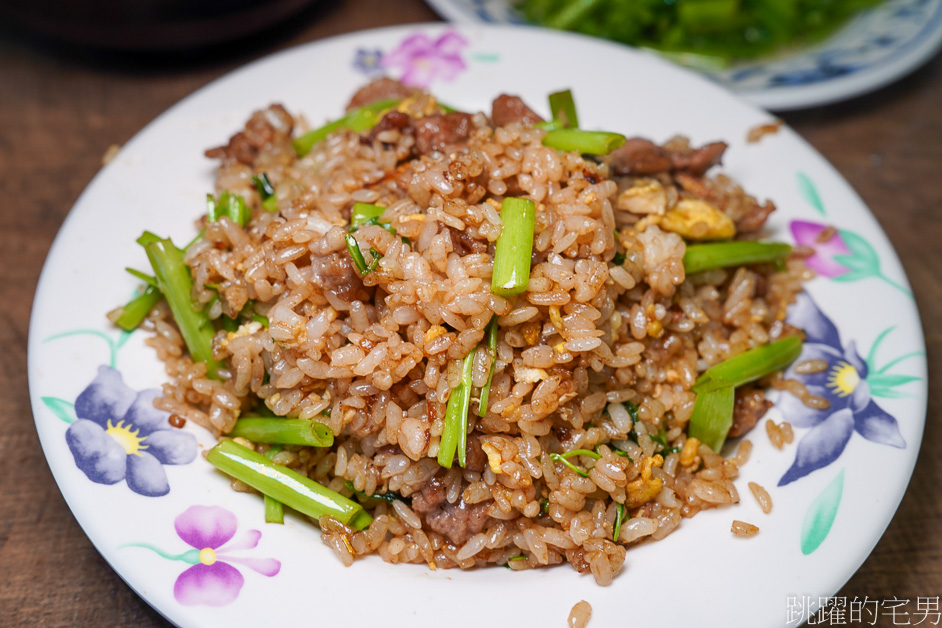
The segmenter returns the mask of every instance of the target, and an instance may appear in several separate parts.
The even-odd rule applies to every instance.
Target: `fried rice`
[[[796,332],[785,323],[785,310],[810,273],[795,255],[782,266],[756,265],[684,275],[685,241],[711,238],[714,224],[733,225],[736,239],[756,239],[774,205],[758,202],[727,176],[707,173],[719,162],[726,144],[694,148],[680,136],[661,146],[636,138],[605,158],[546,148],[539,116],[514,96],[499,96],[490,115],[443,112],[432,96],[386,79],[356,93],[351,108],[392,94],[403,100],[367,133],[340,129],[300,158],[291,143],[304,123],[278,104],[256,113],[228,143],[206,153],[220,160],[215,191],[241,195],[253,212],[246,228],[226,218],[198,223],[204,235],[184,253],[193,281],[193,298],[215,320],[238,320],[237,331],[218,330],[213,340],[213,357],[223,364],[217,380],[191,358],[166,304],[155,306],[145,324],[156,333],[149,339],[170,377],[155,405],[224,439],[241,416],[258,412],[326,424],[335,437],[331,448],[286,446],[271,458],[339,493],[360,500],[374,520],[360,531],[328,516],[320,517],[321,538],[346,566],[367,553],[393,563],[417,563],[439,568],[503,565],[516,571],[566,562],[607,586],[623,566],[628,547],[664,538],[699,511],[740,501],[734,482],[752,447],[745,439],[728,459],[686,435],[695,397],[690,388],[707,366]],[[536,217],[529,283],[521,296],[501,297],[490,290],[495,244],[502,231],[500,201],[511,196],[534,200]],[[449,397],[460,383],[462,360],[474,352],[465,466],[442,467],[437,460]],[[365,224],[352,233],[361,251],[374,251],[375,269],[363,275],[353,264],[345,240],[354,202],[384,206],[379,224]],[[744,434],[768,407],[760,385],[738,390],[733,434]],[[264,172],[274,187],[277,211],[267,211],[252,178]],[[495,360],[482,341],[494,318],[498,329]],[[493,369],[487,408],[480,408],[480,393]],[[554,455],[585,449],[596,455],[559,458]],[[271,446],[239,440],[262,454]],[[708,212],[691,219],[681,208]]]

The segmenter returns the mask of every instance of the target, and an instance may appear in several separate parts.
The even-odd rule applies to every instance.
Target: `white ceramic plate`
[[[942,0],[889,0],[862,13],[824,41],[770,58],[738,63],[725,69],[700,68],[708,77],[738,93],[748,101],[771,110],[791,110],[827,104],[851,98],[880,88],[918,68],[935,54],[942,44]],[[426,0],[442,17],[458,23],[524,23],[523,17],[514,9],[515,0]]]
[[[514,626],[560,625],[575,602],[585,598],[594,608],[592,626],[638,625],[701,626],[704,615],[741,627],[794,625],[808,604],[837,591],[869,553],[890,520],[909,480],[921,439],[926,407],[925,350],[916,308],[899,263],[883,232],[856,194],[822,157],[787,128],[755,145],[745,143],[746,130],[771,118],[698,76],[623,46],[529,28],[421,25],[358,33],[299,47],[248,65],[183,100],[139,133],[93,181],[72,210],[49,255],[36,296],[30,332],[29,377],[36,425],[48,462],[71,509],[95,546],[130,586],[171,621],[185,626],[268,625],[274,612],[309,624],[345,625],[375,615],[398,626],[478,625],[508,618]],[[804,409],[790,415],[798,443],[781,452],[771,447],[761,424],[754,433],[755,453],[739,482],[741,505],[700,514],[662,542],[629,550],[627,565],[612,586],[602,589],[567,566],[518,573],[496,567],[467,572],[388,564],[371,557],[344,569],[306,521],[289,517],[285,525],[264,525],[260,498],[236,492],[196,452],[214,444],[209,434],[190,424],[173,438],[152,420],[147,389],[160,388],[162,367],[137,333],[122,334],[108,324],[104,313],[128,299],[137,285],[123,267],[146,267],[146,257],[134,241],[146,229],[186,242],[212,188],[213,163],[201,156],[204,149],[225,142],[255,110],[279,101],[316,124],[340,113],[349,95],[385,62],[388,73],[428,86],[446,102],[486,111],[494,94],[512,91],[544,111],[546,93],[572,87],[584,125],[664,140],[680,131],[697,143],[722,138],[731,143],[723,169],[760,197],[774,199],[780,208],[769,223],[770,237],[819,247],[813,262],[824,274],[808,287],[819,308],[795,308],[793,319],[813,332],[814,348],[833,364],[832,410],[813,417]],[[771,515],[763,515],[745,485],[754,480],[769,489],[776,505]],[[733,518],[758,524],[762,532],[748,541],[730,535]],[[838,236],[821,245],[816,238],[825,224],[838,227]]]

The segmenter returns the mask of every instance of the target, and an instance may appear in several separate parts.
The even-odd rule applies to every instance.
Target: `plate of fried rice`
[[[921,441],[926,405],[925,347],[913,295],[892,246],[862,201],[830,165],[790,129],[699,76],[616,44],[524,27],[452,27],[436,24],[374,30],[312,43],[257,61],[210,84],[157,118],[117,153],[78,200],[54,243],[39,283],[30,330],[30,385],[36,425],[51,470],[79,523],[116,573],[175,625],[260,624],[286,620],[335,624],[377,616],[393,625],[531,625],[568,619],[569,625],[795,626],[826,605],[877,543],[905,491]]]

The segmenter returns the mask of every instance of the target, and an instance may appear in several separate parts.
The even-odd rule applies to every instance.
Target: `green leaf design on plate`
[[[200,563],[200,549],[192,549],[179,554],[172,554],[163,550],[156,546],[148,543],[136,543],[132,542],[121,545],[121,549],[133,547],[147,549],[168,560],[181,561],[193,565]]]
[[[821,215],[825,217],[826,213],[823,203],[811,178],[806,174],[799,171],[796,175],[799,191],[808,203]]]
[[[840,504],[842,496],[844,479],[844,471],[843,468],[836,477],[812,502],[805,514],[802,526],[801,537],[801,550],[804,555],[809,555],[818,549],[829,534]]]
[[[67,424],[71,424],[77,420],[74,409],[74,404],[65,400],[54,397],[47,396],[40,398],[43,402],[56,416]]]
[[[850,272],[831,278],[838,282],[851,282],[873,277],[880,279],[912,298],[912,293],[907,288],[884,275],[881,270],[879,257],[876,251],[870,243],[857,233],[842,229],[838,233],[852,253],[845,255],[835,255],[833,259],[838,263],[848,268]]]

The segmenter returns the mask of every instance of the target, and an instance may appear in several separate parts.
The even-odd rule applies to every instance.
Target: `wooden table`
[[[239,65],[279,49],[336,34],[390,24],[436,20],[437,16],[420,0],[350,0],[332,3],[322,2],[289,25],[237,46],[233,52],[166,63],[109,58],[48,47],[18,33],[0,31],[0,224],[0,376],[5,384],[0,400],[0,518],[0,626],[160,626],[168,624],[123,582],[92,547],[66,506],[44,460],[32,422],[26,375],[26,341],[32,297],[45,256],[70,207],[96,172],[109,145],[124,143],[159,113],[183,97]],[[942,57],[938,56],[926,66],[891,87],[844,104],[784,115],[784,119],[831,161],[864,198],[892,240],[914,285],[928,342],[931,383],[925,439],[912,482],[895,518],[867,561],[841,591],[839,596],[910,599],[912,611],[918,598],[942,594],[942,461],[933,452],[942,447],[942,427],[936,419],[942,410],[942,154]]]

